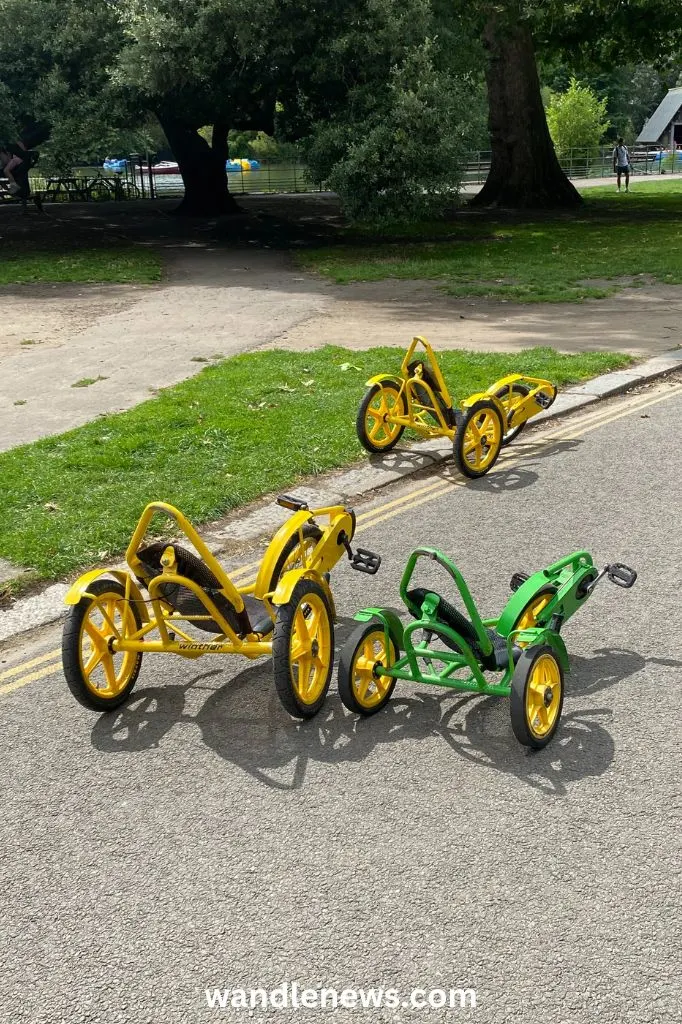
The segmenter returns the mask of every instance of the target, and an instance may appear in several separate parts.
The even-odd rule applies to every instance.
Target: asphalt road
[[[572,665],[560,731],[547,749],[534,754],[518,746],[510,728],[508,702],[404,685],[383,713],[363,722],[344,712],[334,687],[319,718],[303,725],[290,720],[276,702],[267,661],[248,665],[234,657],[193,662],[148,654],[131,704],[116,715],[98,717],[76,705],[54,667],[55,629],[0,654],[0,1020],[18,1024],[337,1020],[441,1022],[464,1018],[487,1024],[666,1024],[680,1019],[680,883],[681,463],[682,388],[664,383],[521,437],[487,478],[464,486],[447,470],[407,481],[366,503],[361,542],[384,555],[381,573],[369,579],[340,566],[333,579],[343,634],[358,605],[398,602],[397,583],[408,552],[419,543],[435,544],[454,556],[486,615],[496,614],[505,600],[512,571],[538,568],[577,548],[588,548],[597,562],[626,561],[641,574],[630,592],[603,583],[564,631]],[[275,987],[286,981],[313,988],[474,988],[476,1010],[208,1010],[204,989]]]

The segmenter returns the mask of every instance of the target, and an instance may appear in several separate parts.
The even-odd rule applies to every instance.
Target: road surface
[[[233,657],[193,662],[148,654],[132,702],[116,715],[97,717],[74,703],[57,669],[57,627],[0,650],[0,868],[2,967],[0,971],[0,1020],[20,1024],[339,1020],[440,1022],[463,1018],[487,1024],[665,1024],[680,1019],[680,837],[679,728],[681,705],[680,547],[682,379],[663,382],[520,437],[485,479],[464,485],[448,468],[405,481],[359,506],[361,543],[383,554],[382,572],[372,579],[340,566],[332,578],[344,635],[358,605],[398,602],[397,583],[409,550],[423,542],[453,554],[486,615],[495,615],[506,599],[511,572],[540,567],[577,548],[588,548],[599,564],[619,559],[639,569],[639,581],[627,592],[604,583],[564,630],[572,665],[560,731],[547,749],[536,754],[518,746],[510,729],[508,701],[400,684],[387,710],[363,722],[345,712],[333,687],[321,715],[304,725],[290,720],[276,701],[267,662],[248,664]],[[268,1010],[208,1009],[205,989],[276,987],[295,980],[303,988],[396,988],[408,1003],[410,989],[475,989],[477,1009]]]

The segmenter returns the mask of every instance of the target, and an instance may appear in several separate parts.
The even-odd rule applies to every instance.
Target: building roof
[[[646,122],[636,141],[640,143],[657,143],[671,123],[682,106],[682,87],[670,89],[650,118]]]

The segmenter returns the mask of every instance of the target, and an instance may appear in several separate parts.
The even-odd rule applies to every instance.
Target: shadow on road
[[[158,747],[163,737],[181,722],[199,726],[204,743],[223,760],[234,765],[268,788],[294,790],[303,787],[309,763],[363,762],[378,745],[441,736],[455,754],[474,765],[511,775],[533,788],[555,796],[564,796],[570,783],[606,772],[614,757],[614,743],[606,727],[612,711],[602,707],[565,712],[557,735],[545,750],[533,751],[519,746],[511,731],[508,700],[437,689],[405,695],[397,693],[382,712],[366,720],[346,713],[333,687],[322,711],[312,721],[292,721],[283,710],[274,691],[267,661],[251,666],[215,690],[210,683],[223,675],[219,668],[193,677],[186,683],[141,688],[119,711],[99,718],[92,731],[92,745],[102,751],[144,751]],[[627,649],[601,648],[592,658],[574,657],[567,687],[578,697],[600,692],[642,670],[649,662],[676,667],[682,663],[667,659],[648,659]],[[354,622],[345,619],[339,624],[338,638],[341,643]],[[196,710],[186,710],[191,698]],[[199,704],[203,691],[209,695]]]

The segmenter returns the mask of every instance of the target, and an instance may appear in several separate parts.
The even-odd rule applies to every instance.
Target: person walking
[[[27,150],[24,144],[20,141],[12,145],[0,145],[0,168],[9,183],[8,188],[9,192],[22,203],[23,210],[27,213],[27,204],[31,194],[29,171],[36,161],[39,154],[31,150]],[[37,210],[42,213],[42,204],[38,196],[33,196]]]
[[[617,176],[617,190],[621,191],[621,178],[624,174],[625,180],[625,192],[629,192],[629,176],[630,162],[628,149],[624,144],[624,137],[619,137],[613,152],[613,166],[614,172]]]

